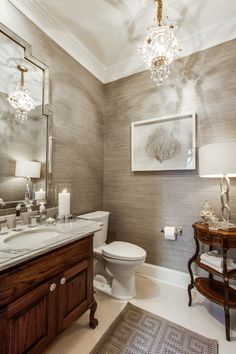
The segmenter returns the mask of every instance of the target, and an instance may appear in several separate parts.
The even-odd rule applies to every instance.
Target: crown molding
[[[73,36],[61,26],[61,25],[45,8],[38,0],[9,0],[9,1],[51,38],[104,84],[141,72],[145,70],[143,63],[136,55],[136,50],[134,56],[124,61],[118,62],[110,67],[106,67],[85,47],[83,43]],[[185,57],[197,52],[210,48],[222,43],[236,38],[236,20],[234,19],[223,27],[221,23],[217,23],[217,25],[211,26],[200,32],[190,36],[181,41],[183,49],[180,57]]]
[[[66,51],[77,61],[96,77],[102,82],[104,83],[104,78],[106,69],[80,41],[63,28],[59,22],[55,19],[53,15],[49,14],[46,8],[36,0],[35,1],[27,0],[9,0],[12,4],[34,23],[60,46]]]

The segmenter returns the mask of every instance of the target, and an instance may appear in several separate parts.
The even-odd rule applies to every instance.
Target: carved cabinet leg
[[[226,340],[229,341],[230,341],[230,316],[229,309],[227,308],[224,309],[225,313],[225,324]]]
[[[97,303],[94,297],[93,298],[93,302],[90,308],[90,321],[89,326],[94,329],[96,328],[98,324],[98,320],[95,318],[95,314],[97,307]]]
[[[190,284],[188,286],[188,291],[189,301],[188,306],[191,306],[192,302],[192,296],[191,291],[194,287],[194,278],[193,273],[191,267],[192,264],[194,260],[196,260],[197,257],[199,253],[199,242],[197,238],[193,238],[195,239],[196,247],[196,249],[194,254],[193,257],[190,258],[188,262],[188,269],[190,276]]]

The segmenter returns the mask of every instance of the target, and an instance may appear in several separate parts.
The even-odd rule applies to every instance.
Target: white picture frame
[[[196,114],[194,113],[180,115],[164,117],[134,122],[131,125],[131,169],[133,172],[142,171],[157,171],[180,170],[196,170]]]

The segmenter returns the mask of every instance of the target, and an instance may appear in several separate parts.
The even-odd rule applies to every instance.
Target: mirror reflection
[[[48,126],[47,117],[42,114],[43,100],[44,71],[40,68],[28,60],[24,58],[24,48],[0,31],[0,141],[0,199],[8,202],[22,200],[26,198],[32,199],[38,196],[42,197],[46,190],[46,166],[47,144],[47,130]]]

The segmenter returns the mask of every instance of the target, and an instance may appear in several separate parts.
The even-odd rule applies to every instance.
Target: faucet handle
[[[40,215],[38,214],[34,215],[30,215],[29,220],[30,218],[30,222],[29,227],[34,227],[38,225],[38,221],[40,220]]]
[[[24,226],[24,223],[22,218],[21,217],[21,216],[16,215],[15,217],[15,221],[14,223],[15,225],[13,229],[15,231],[20,231],[22,230],[22,226]]]
[[[6,208],[6,204],[2,198],[0,198],[0,208]]]
[[[0,235],[7,234],[8,232],[8,225],[7,220],[5,217],[4,219],[0,219]]]

